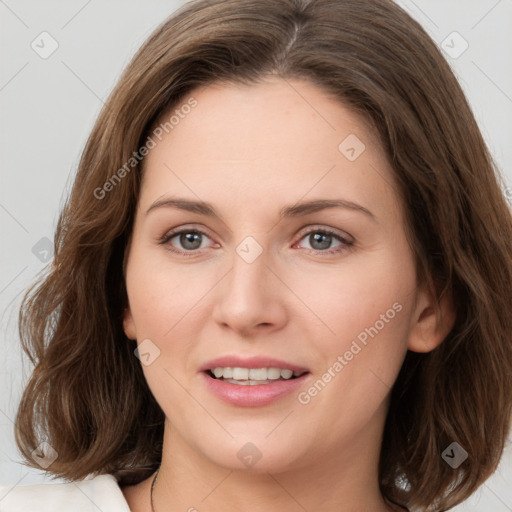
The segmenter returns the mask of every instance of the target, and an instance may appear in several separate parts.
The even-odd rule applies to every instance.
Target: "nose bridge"
[[[269,260],[270,253],[252,237],[246,237],[236,248],[232,258],[231,270],[223,281],[218,293],[214,315],[214,319],[221,324],[229,326],[235,330],[245,332],[263,324],[268,326],[272,325],[276,326],[283,323],[285,316],[284,305],[279,294],[279,287],[274,286],[270,281],[273,277],[267,266],[271,264]]]
[[[262,300],[266,292],[266,286],[269,272],[267,268],[268,260],[268,252],[252,237],[248,237],[237,246],[232,261],[232,268],[228,281],[227,292],[235,300],[241,301],[238,306],[241,308],[243,303],[247,309],[251,306],[256,307],[257,303]]]

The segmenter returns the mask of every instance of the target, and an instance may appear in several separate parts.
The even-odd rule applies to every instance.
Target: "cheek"
[[[154,345],[150,345],[150,352],[157,355],[149,364],[143,364],[142,368],[147,382],[158,403],[164,411],[182,410],[190,405],[190,397],[182,387],[190,373],[194,371],[190,360],[191,340],[197,339],[197,331],[199,327],[197,320],[203,306],[201,298],[212,285],[205,281],[205,271],[201,274],[193,270],[194,265],[170,265],[166,254],[155,254],[156,251],[147,251],[135,244],[127,267],[126,282],[131,312],[139,346],[149,339]]]
[[[331,410],[334,422],[340,421],[335,414],[348,404],[356,411],[360,409],[363,415],[377,407],[389,392],[397,376],[406,353],[414,297],[415,283],[415,271],[412,259],[405,250],[400,259],[394,250],[384,250],[367,258],[352,259],[328,274],[323,270],[308,273],[308,279],[301,285],[297,285],[297,293],[307,298],[308,306],[322,322],[304,322],[303,328],[308,332],[308,339],[315,340],[313,356],[321,363],[318,372],[320,379],[312,388],[305,390],[302,403],[314,400],[318,405],[323,404],[324,411]]]
[[[137,330],[139,340],[141,336],[164,340],[172,335],[172,331],[176,329],[190,314],[194,314],[195,308],[200,307],[201,299],[215,283],[214,277],[208,269],[199,270],[197,266],[191,265],[171,265],[165,255],[151,259],[151,254],[134,251],[127,272],[127,288],[132,314]]]
[[[324,437],[320,442],[342,444],[353,437],[362,425],[368,425],[376,414],[385,414],[386,402],[399,372],[407,351],[407,344],[409,320],[407,307],[399,301],[393,301],[397,295],[381,293],[370,304],[362,294],[361,300],[355,296],[336,318],[334,310],[331,317],[325,316],[336,331],[336,336],[313,338],[320,341],[316,347],[316,354],[319,362],[315,376],[297,395],[297,401],[312,436],[316,435],[315,421],[321,418],[323,423],[330,427],[323,433]]]
[[[406,251],[400,259],[394,250],[383,249],[378,253],[368,254],[346,259],[335,266],[304,269],[288,277],[298,297],[302,297],[311,313],[308,317],[316,327],[318,340],[324,340],[325,346],[338,351],[350,346],[351,341],[359,336],[362,343],[369,335],[367,329],[374,333],[378,329],[378,336],[399,342],[406,334],[416,284],[414,263]]]

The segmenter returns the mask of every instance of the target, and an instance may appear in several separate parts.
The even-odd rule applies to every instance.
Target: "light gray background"
[[[82,148],[103,103],[130,57],[155,27],[181,4],[182,0],[124,0],[70,0],[66,1],[0,0],[0,145],[1,167],[0,210],[0,312],[1,316],[0,389],[0,485],[30,484],[46,481],[43,473],[23,467],[14,444],[13,420],[23,384],[31,368],[23,363],[16,329],[17,311],[23,291],[43,268],[47,241],[52,238],[59,210],[76,168]],[[457,35],[446,38],[456,30],[470,46],[457,58],[447,56],[467,95],[488,144],[503,173],[507,196],[512,197],[512,0],[399,0],[400,4],[423,25],[440,46],[450,45],[452,54],[460,51],[464,43]],[[471,512],[512,512],[512,448],[509,442],[499,469],[468,502],[453,510]],[[58,44],[57,50],[45,60],[30,47],[45,37],[45,52],[51,47],[48,36],[39,36],[45,30]]]

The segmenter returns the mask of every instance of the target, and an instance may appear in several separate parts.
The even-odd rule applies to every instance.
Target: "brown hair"
[[[164,416],[151,394],[134,351],[136,343],[127,339],[122,328],[122,313],[127,300],[123,274],[123,256],[132,225],[141,181],[140,161],[128,168],[125,163],[144,145],[155,121],[199,86],[221,80],[250,84],[271,75],[309,80],[374,123],[393,168],[406,209],[408,236],[416,258],[419,281],[440,294],[451,293],[456,309],[456,323],[442,344],[430,353],[408,353],[394,387],[383,440],[379,471],[382,494],[397,503],[429,510],[446,510],[467,498],[497,468],[509,430],[512,404],[512,216],[500,189],[500,177],[457,80],[435,44],[417,22],[390,0],[223,0],[199,0],[186,4],[153,33],[131,61],[99,116],[82,155],[73,189],[60,217],[55,240],[55,259],[45,278],[28,291],[19,314],[22,344],[36,367],[21,400],[16,423],[17,442],[29,464],[36,466],[30,454],[44,437],[59,454],[47,471],[74,480],[92,473],[113,473],[122,484],[139,482],[160,465]],[[468,459],[454,470],[440,454],[455,440],[468,452]]]

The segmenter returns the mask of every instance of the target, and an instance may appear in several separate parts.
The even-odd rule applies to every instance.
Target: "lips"
[[[245,359],[235,356],[224,356],[208,362],[200,368],[207,387],[211,392],[223,401],[235,406],[248,407],[257,407],[267,405],[294,391],[301,386],[310,373],[306,368],[277,359],[266,357],[254,357]]]

